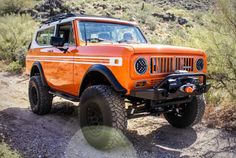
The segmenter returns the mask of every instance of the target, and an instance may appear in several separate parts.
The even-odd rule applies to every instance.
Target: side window
[[[80,35],[79,33],[80,39],[80,40],[84,41],[86,40],[84,39],[89,37],[85,37],[88,36],[86,31],[86,34],[85,36],[85,30],[86,30],[85,27],[85,23],[84,22],[80,22],[79,24],[79,28],[80,32],[79,30]]]
[[[51,27],[51,28],[46,29],[38,32],[37,34],[36,41],[40,46],[43,46],[50,45],[50,41],[52,36],[54,36],[54,33],[55,27]]]
[[[63,38],[66,44],[73,45],[75,45],[74,33],[72,23],[70,22],[71,23],[66,23],[58,25],[57,36]]]

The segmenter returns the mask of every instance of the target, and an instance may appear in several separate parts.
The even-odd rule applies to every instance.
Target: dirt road
[[[136,119],[129,120],[128,125],[128,131],[126,137],[123,141],[127,144],[125,147],[112,150],[113,151],[99,151],[89,146],[83,137],[80,128],[77,117],[77,103],[73,103],[57,98],[54,102],[53,108],[51,114],[44,116],[37,116],[30,111],[27,95],[28,80],[26,76],[10,75],[6,73],[0,73],[0,140],[3,140],[14,149],[18,150],[24,157],[33,157],[38,158],[49,157],[62,158],[60,157],[72,158],[77,157],[84,158],[117,157],[143,157],[173,158],[180,157],[186,158],[191,157],[213,157],[236,158],[236,133],[230,133],[216,129],[212,129],[205,127],[204,123],[191,128],[183,129],[176,129],[170,126],[164,119],[150,116]]]

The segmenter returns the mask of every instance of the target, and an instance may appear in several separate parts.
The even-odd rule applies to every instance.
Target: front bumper
[[[131,96],[144,99],[152,100],[156,100],[163,101],[170,100],[187,97],[191,95],[193,96],[202,94],[208,92],[209,88],[210,90],[211,85],[206,83],[206,75],[201,73],[187,73],[183,74],[172,74],[168,76],[157,85],[153,87],[155,88],[149,89],[131,90]],[[172,92],[165,88],[163,86],[167,84],[169,79],[178,79],[189,78],[191,77],[203,77],[203,81],[202,84],[196,85],[196,88],[193,93],[190,94],[182,91],[178,88],[176,91]],[[183,85],[178,85],[181,86]]]

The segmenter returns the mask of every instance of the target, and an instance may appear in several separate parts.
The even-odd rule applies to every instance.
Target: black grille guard
[[[186,73],[182,74],[171,74],[169,75],[158,84],[156,85],[151,89],[141,89],[131,90],[131,96],[145,99],[154,100],[158,100],[163,101],[181,98],[187,97],[191,95],[193,96],[196,95],[200,95],[204,93],[207,93],[211,86],[210,84],[207,84],[206,79],[207,79],[206,74],[200,73]],[[173,93],[169,93],[166,88],[162,88],[163,85],[167,83],[169,79],[173,79],[184,78],[186,77],[203,77],[203,81],[202,84],[198,85],[196,90],[191,94],[186,93],[179,90]]]
[[[206,85],[206,74],[200,73],[185,73],[183,74],[173,74],[169,75],[163,80],[161,82],[155,86],[154,85],[154,89],[158,89],[159,88],[164,84],[170,79],[175,79],[183,77],[203,77],[203,85]]]

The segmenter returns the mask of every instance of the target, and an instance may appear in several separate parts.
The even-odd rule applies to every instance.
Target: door
[[[56,36],[59,37],[63,38],[65,43],[63,47],[57,47],[59,48],[54,47],[50,50],[48,50],[49,52],[50,57],[54,63],[53,66],[51,73],[50,83],[51,83],[54,89],[59,91],[68,93],[73,95],[74,93],[74,76],[73,78],[74,68],[73,64],[74,60],[74,55],[76,51],[76,47],[72,22],[68,22],[70,23],[65,23],[57,25]]]

